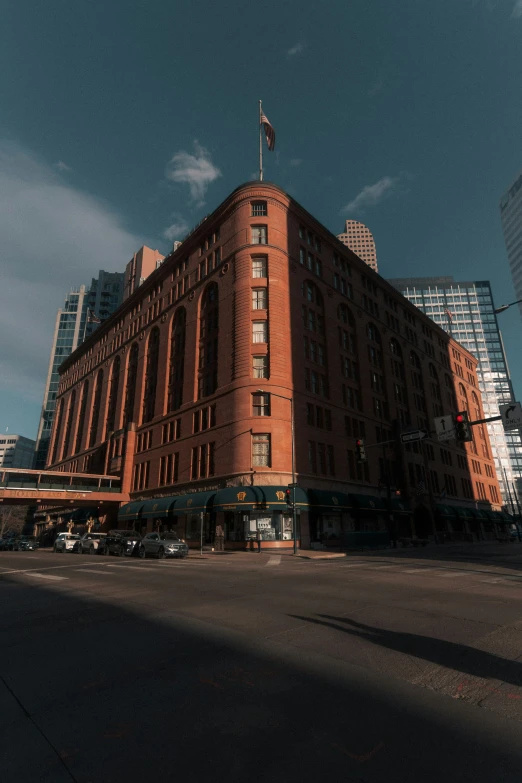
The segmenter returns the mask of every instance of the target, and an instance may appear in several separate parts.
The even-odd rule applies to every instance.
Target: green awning
[[[213,506],[214,510],[223,511],[287,510],[286,493],[288,486],[267,486],[229,487],[218,491],[215,496]],[[308,500],[306,492],[300,487],[295,487],[296,508],[308,508]]]
[[[190,494],[186,494],[176,497],[175,501],[175,514],[196,513],[211,511],[213,504],[212,502],[216,494],[216,491],[207,491],[205,492],[198,492]]]
[[[355,506],[356,510],[372,512],[377,512],[386,511],[386,502],[381,498],[373,495],[351,494],[349,496]]]
[[[473,520],[477,519],[475,510],[474,509],[458,506],[456,509],[459,518],[465,520]]]
[[[475,511],[478,520],[489,522],[490,520],[490,516],[488,512],[485,510],[479,509]]]
[[[489,513],[493,516],[493,520],[498,523],[508,523],[512,521],[512,517],[504,511],[493,511]]]
[[[147,501],[142,512],[142,516],[144,519],[155,518],[164,518],[172,516],[171,509],[178,498],[174,497],[163,497],[152,499]]]
[[[408,501],[393,496],[390,500],[390,509],[392,513],[397,514],[403,514],[412,513],[410,505]]]
[[[455,518],[457,514],[456,510],[453,506],[449,506],[442,504],[436,504],[436,509],[441,516]]]
[[[139,501],[134,501],[126,504],[121,507],[118,512],[118,521],[122,520],[126,520],[126,521],[138,519],[145,504],[143,500]]]
[[[350,509],[354,506],[349,496],[345,493],[327,490],[309,489],[306,492],[311,509],[328,513]]]

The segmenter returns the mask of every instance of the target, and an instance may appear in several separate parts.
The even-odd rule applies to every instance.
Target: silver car
[[[81,554],[88,554],[93,555],[97,551],[101,541],[103,541],[106,537],[106,533],[93,532],[89,533],[85,533],[80,540],[76,551]]]
[[[80,540],[80,534],[61,533],[57,538],[54,544],[53,548],[56,553],[60,552],[62,553],[67,551],[69,552],[76,551]]]
[[[178,557],[185,558],[189,553],[189,548],[187,544],[179,538],[177,534],[173,532],[168,532],[160,533],[154,532],[148,534],[141,540],[138,552],[140,558],[144,559],[148,555],[155,555],[160,559],[167,557]]]

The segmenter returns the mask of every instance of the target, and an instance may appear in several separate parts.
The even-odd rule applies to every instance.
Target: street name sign
[[[422,440],[429,436],[429,432],[424,429],[420,430],[416,430],[408,432],[401,433],[401,443],[407,443]]]
[[[509,430],[518,428],[522,426],[522,408],[520,402],[512,402],[514,403],[504,404],[499,406],[500,413],[504,429]]]
[[[434,419],[435,428],[438,440],[443,441],[455,438],[455,426],[454,417],[452,414],[440,417]]]

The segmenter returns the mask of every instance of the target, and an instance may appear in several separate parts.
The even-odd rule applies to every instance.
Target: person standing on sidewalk
[[[217,524],[215,532],[215,551],[224,551],[224,530],[221,524]]]

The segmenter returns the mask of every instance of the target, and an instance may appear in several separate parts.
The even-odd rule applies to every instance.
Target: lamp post
[[[295,492],[296,486],[295,463],[295,432],[294,409],[294,404],[293,397],[288,397],[271,391],[267,392],[259,388],[256,393],[262,394],[267,393],[290,402],[291,414],[291,458],[292,480],[292,508],[293,530],[293,554],[296,555],[298,551],[297,542],[297,527],[296,500]]]
[[[514,302],[500,306],[501,307],[494,309],[494,314],[498,314],[503,312],[509,308],[510,307],[517,304],[522,303],[522,299],[521,299]]]

